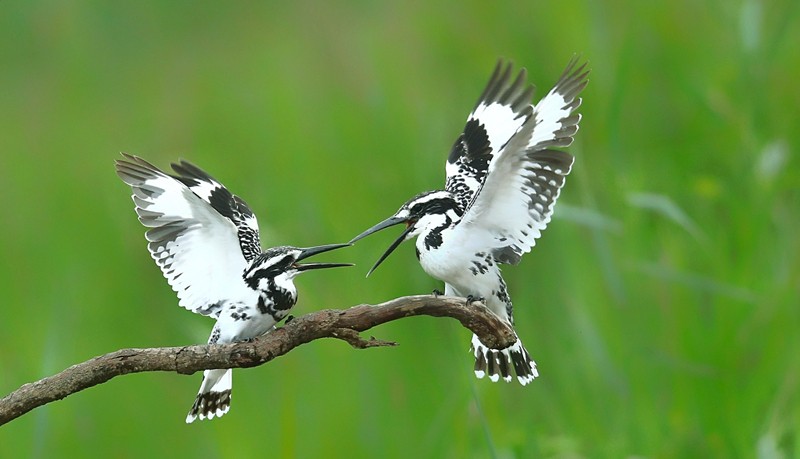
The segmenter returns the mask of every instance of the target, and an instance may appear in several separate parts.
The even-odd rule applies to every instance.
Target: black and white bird
[[[297,300],[294,277],[309,270],[353,265],[340,263],[299,263],[310,256],[351,245],[335,244],[306,248],[284,246],[261,250],[257,219],[246,203],[201,169],[185,161],[171,164],[177,175],[169,175],[141,158],[123,153],[124,159],[116,161],[116,171],[121,179],[132,188],[135,209],[143,225],[150,228],[146,233],[150,254],[178,296],[180,306],[197,313],[217,319],[207,343],[229,343],[253,339],[269,331],[286,316]],[[186,419],[186,423],[223,415],[230,409],[232,374],[230,369],[205,370],[200,390]]]
[[[374,265],[370,273],[404,241],[416,237],[416,254],[423,269],[431,276],[445,282],[445,294],[484,300],[490,310],[513,326],[512,305],[499,264],[518,264],[523,254],[529,252],[551,219],[556,201],[573,164],[573,156],[553,148],[570,146],[582,115],[575,112],[582,102],[578,95],[587,84],[588,69],[573,58],[554,87],[536,105],[530,105],[534,89],[527,82],[524,68],[513,78],[512,63],[498,62],[490,81],[467,120],[465,128],[454,144],[447,160],[445,189],[421,193],[402,205],[394,215],[360,234],[352,242],[396,224],[405,224],[406,228]],[[538,376],[537,366],[519,339],[508,348],[497,350],[488,348],[473,334],[471,346],[475,359],[475,374],[479,379],[487,375],[493,381],[511,381],[513,371],[523,386]]]

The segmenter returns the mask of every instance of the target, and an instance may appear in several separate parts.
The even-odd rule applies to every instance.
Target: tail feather
[[[480,379],[487,375],[492,382],[497,382],[502,377],[504,381],[509,382],[513,379],[511,371],[512,366],[521,385],[526,385],[539,376],[536,365],[519,339],[509,347],[499,350],[489,348],[482,343],[477,336],[473,334],[471,349],[475,358],[475,365],[474,369],[476,377]]]
[[[232,371],[229,369],[219,369],[217,370],[208,370],[204,371],[204,378],[199,391],[193,404],[186,418],[186,423],[191,423],[198,418],[201,420],[219,417],[227,413],[230,407],[232,384]]]

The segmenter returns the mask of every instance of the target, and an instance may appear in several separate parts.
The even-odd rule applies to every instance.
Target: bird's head
[[[369,235],[389,227],[400,224],[405,224],[406,228],[384,253],[370,270],[368,275],[373,271],[404,241],[441,226],[449,220],[460,218],[462,212],[452,194],[447,191],[440,190],[425,192],[417,195],[402,205],[398,211],[390,217],[368,229],[350,241],[351,244]]]
[[[344,247],[350,246],[350,243],[317,246],[308,248],[300,248],[288,246],[275,247],[265,250],[244,274],[244,278],[251,288],[264,290],[268,288],[269,281],[273,281],[278,283],[282,280],[290,282],[299,274],[310,270],[335,267],[354,266],[349,263],[299,263],[303,260],[314,255]]]

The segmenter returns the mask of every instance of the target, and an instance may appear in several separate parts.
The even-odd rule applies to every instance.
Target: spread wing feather
[[[472,200],[484,181],[492,160],[504,145],[532,113],[531,99],[534,88],[526,84],[526,72],[523,68],[512,81],[512,64],[500,60],[496,66],[491,78],[473,110],[468,117],[464,130],[453,145],[446,164],[446,180],[445,189],[454,194],[462,210],[466,208]]]
[[[480,187],[474,194],[455,230],[486,242],[486,249],[491,250],[499,262],[514,264],[518,263],[522,255],[530,250],[550,221],[556,201],[574,160],[571,155],[550,147],[564,147],[571,144],[581,118],[575,111],[580,105],[581,99],[577,97],[586,84],[588,72],[584,65],[578,66],[575,58],[569,64],[556,85],[539,103],[532,107],[532,113],[520,123],[516,130],[492,158]]]
[[[254,294],[245,283],[242,276],[256,250],[260,251],[256,218],[243,201],[229,192],[225,187],[198,168],[185,161],[172,166],[180,176],[170,176],[139,157],[123,154],[124,159],[116,161],[116,171],[120,178],[132,188],[136,211],[142,224],[149,228],[146,237],[151,255],[178,296],[181,307],[205,315],[218,315],[222,301],[245,301]],[[250,234],[248,241],[241,242],[241,234]]]
[[[182,159],[179,163],[173,163],[172,167],[179,175],[174,177],[191,189],[193,193],[211,205],[215,210],[235,224],[242,252],[246,260],[250,262],[261,253],[258,223],[255,215],[241,198],[233,194],[219,182],[201,169]]]

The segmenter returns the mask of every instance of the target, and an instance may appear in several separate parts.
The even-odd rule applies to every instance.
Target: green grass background
[[[78,2],[13,0],[0,2],[0,308],[0,392],[4,393],[91,357],[125,347],[160,347],[204,342],[213,322],[183,310],[150,258],[126,188],[113,172],[120,150],[140,155],[162,167],[182,156],[203,167],[248,201],[260,218],[264,245],[309,245],[344,241],[390,214],[413,193],[443,186],[444,160],[499,56],[527,67],[542,96],[575,52],[591,62],[591,81],[584,93],[582,128],[570,150],[577,159],[548,231],[521,265],[504,270],[516,308],[519,332],[538,363],[542,377],[527,387],[474,380],[466,331],[450,319],[412,318],[381,326],[368,334],[400,342],[397,348],[356,351],[339,341],[317,341],[261,367],[236,371],[232,411],[220,421],[183,424],[201,377],[156,373],[129,375],[42,407],[0,428],[0,457],[130,457],[567,458],[800,457],[800,170],[799,155],[800,3],[793,0],[688,1],[432,2]],[[386,231],[325,259],[358,263],[356,267],[300,277],[297,314],[427,292],[441,285],[421,272],[408,243],[367,280],[364,273],[398,232]]]

